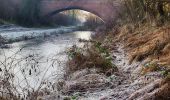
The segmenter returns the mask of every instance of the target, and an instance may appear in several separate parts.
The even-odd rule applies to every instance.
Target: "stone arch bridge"
[[[40,17],[44,18],[52,16],[58,13],[66,10],[77,9],[84,10],[92,13],[96,15],[101,18],[101,19],[106,22],[111,20],[110,19],[116,18],[117,12],[120,8],[120,0],[39,0],[40,2],[39,7],[40,5]],[[10,8],[7,8],[5,11],[11,14],[15,14],[19,11],[18,10],[17,8],[20,8],[22,5],[22,1],[24,0],[6,0],[7,4],[8,2],[10,6]],[[1,7],[1,3],[0,5]]]
[[[96,15],[101,18],[104,22],[107,22],[116,17],[116,14],[120,7],[120,3],[116,0],[41,0],[41,4],[40,5],[41,9],[39,10],[41,10],[40,14],[41,16],[45,16],[47,17],[52,16],[57,13],[67,10],[77,9],[87,11],[92,13]]]

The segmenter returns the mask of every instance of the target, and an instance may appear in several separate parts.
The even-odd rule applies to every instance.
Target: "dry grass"
[[[78,70],[89,68],[94,68],[98,69],[99,73],[105,73],[111,70],[113,71],[111,72],[117,71],[117,67],[113,64],[112,63],[112,59],[109,53],[107,48],[103,46],[103,44],[99,42],[93,41],[89,42],[86,43],[88,44],[85,44],[83,48],[77,47],[78,46],[73,46],[68,52],[69,59],[70,59],[67,63],[67,69],[68,67],[67,72],[68,74],[74,72]]]
[[[161,27],[153,27],[145,25],[142,25],[142,26],[131,31],[129,31],[129,29],[131,30],[132,29],[126,26],[122,27],[121,31],[118,37],[119,37],[119,40],[122,40],[125,46],[125,48],[128,54],[129,60],[129,64],[131,64],[135,61],[139,61],[140,62],[145,60],[147,62],[152,62],[149,67],[145,67],[141,68],[143,69],[142,73],[144,73],[161,70],[163,69],[158,67],[161,66],[165,68],[162,70],[165,70],[169,72],[170,66],[170,30],[170,26],[166,25]],[[156,63],[153,63],[154,62]],[[168,73],[167,74],[168,76]]]
[[[48,80],[44,78],[40,80],[40,84],[37,84],[37,89],[30,86],[30,82],[27,80],[30,78],[31,74],[38,72],[38,74],[35,75],[40,75],[42,72],[44,77],[45,76],[48,70],[56,64],[60,63],[59,59],[57,58],[55,58],[57,54],[52,57],[52,60],[51,58],[46,60],[48,60],[47,62],[43,62],[44,64],[50,61],[52,63],[48,66],[46,66],[47,68],[45,71],[45,72],[38,70],[40,71],[39,73],[36,68],[40,69],[38,67],[41,61],[42,60],[38,58],[41,56],[37,56],[35,55],[30,53],[29,55],[22,57],[17,57],[21,52],[24,48],[25,47],[23,47],[16,52],[10,56],[6,56],[4,51],[3,50],[5,49],[1,49],[2,54],[0,55],[5,57],[3,58],[5,59],[1,59],[0,64],[0,100],[38,100],[36,99],[42,96],[49,95],[55,89],[51,90],[51,89],[53,86],[53,84],[46,81]],[[18,84],[15,83],[15,78],[19,72],[20,70],[21,72],[21,73],[20,77],[24,77],[24,79],[22,80],[17,80],[18,82]],[[20,84],[21,82],[25,82],[27,85],[24,87],[23,88]],[[18,72],[17,73],[13,71],[17,68],[19,68]],[[36,70],[36,72],[33,72],[33,70],[30,74],[31,69],[34,70]],[[29,70],[29,74],[25,74],[28,72]],[[30,67],[33,66],[34,66],[34,68]],[[30,69],[26,69],[26,67],[28,68]],[[21,90],[23,91],[20,91]]]
[[[163,87],[159,92],[157,95],[157,98],[163,98],[165,100],[167,99],[165,98],[170,96],[169,93],[170,95],[170,80],[168,79],[163,82],[161,83],[163,83],[162,86]]]
[[[162,73],[165,77],[165,79],[157,90],[154,91],[154,97],[155,95],[157,99],[155,100],[166,100],[170,93],[170,49],[170,27],[169,25],[165,25],[160,27],[152,26],[145,24],[137,26],[136,26],[132,24],[128,24],[123,26],[118,30],[120,30],[119,34],[115,36],[116,41],[121,42],[124,44],[125,51],[127,52],[127,56],[129,59],[129,64],[131,64],[134,62],[143,62],[141,61],[149,62],[145,64],[147,65],[141,65],[142,69],[142,74],[145,74],[151,72],[157,71],[161,71]]]
[[[131,96],[127,99],[130,100],[169,100],[170,89],[169,85],[170,87],[169,81],[161,80],[157,79],[159,80],[156,80],[148,85],[147,85],[144,87],[138,90],[131,94]]]
[[[125,30],[123,26],[122,32],[119,36],[119,39],[124,39],[125,45],[125,49],[126,47],[129,53],[129,58],[130,58],[129,62],[130,64],[134,61],[141,61],[149,58],[150,59],[159,61],[161,63],[168,64],[169,66],[170,62],[168,59],[170,58],[169,54],[170,56],[170,27],[164,27],[156,28],[158,27],[152,28],[154,27],[148,27],[144,25],[143,27],[137,28],[134,32],[130,31],[126,28]]]

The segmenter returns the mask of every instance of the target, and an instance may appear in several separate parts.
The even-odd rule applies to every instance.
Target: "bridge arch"
[[[41,13],[40,11],[41,16],[51,16],[55,14],[66,10],[77,9],[86,11],[92,13],[96,15],[100,18],[105,22],[107,22],[111,20],[116,17],[116,8],[119,9],[118,6],[119,8],[119,2],[116,1],[118,0],[115,0],[114,6],[111,2],[110,4],[110,0],[41,0]]]
[[[51,12],[44,16],[49,17],[50,17],[61,12],[71,10],[79,10],[86,11],[95,15],[103,22],[106,22],[99,16],[101,15],[97,13],[99,12],[92,11],[88,9],[76,6],[73,6],[65,8],[54,10],[56,11]]]

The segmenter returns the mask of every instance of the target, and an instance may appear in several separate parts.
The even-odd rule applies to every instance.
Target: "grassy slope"
[[[144,74],[155,71],[162,71],[165,77],[165,79],[157,84],[155,85],[158,87],[157,90],[153,90],[153,92],[149,94],[145,94],[148,95],[143,97],[152,97],[153,95],[160,100],[167,99],[166,97],[168,97],[170,93],[170,27],[168,24],[160,27],[153,26],[145,24],[146,25],[137,26],[137,27],[132,24],[128,24],[130,25],[125,25],[121,27],[113,39],[116,42],[120,42],[125,45],[124,46],[126,52],[129,59],[129,63],[130,65],[135,62],[146,62],[150,63],[146,66],[141,64],[140,67],[142,67],[141,73]],[[133,94],[136,95],[141,94],[139,93],[141,92],[137,91],[138,92]],[[143,91],[144,90],[139,90],[141,91]]]
[[[145,25],[144,25],[139,28],[135,28],[137,29],[133,30],[133,27],[129,25],[130,26],[126,25],[128,26],[123,26],[119,35],[119,39],[123,40],[124,38],[124,43],[125,47],[127,50],[129,54],[129,64],[130,64],[134,61],[144,61],[142,60],[150,61],[154,61],[163,66],[166,66],[168,69],[170,66],[170,31],[170,27],[169,25],[165,25],[161,27],[153,27]]]

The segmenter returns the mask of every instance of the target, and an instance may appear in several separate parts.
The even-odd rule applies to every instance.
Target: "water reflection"
[[[91,37],[92,33],[89,31],[81,32],[83,31],[78,31],[73,33],[77,39],[78,38],[79,38],[87,40],[91,39]]]

